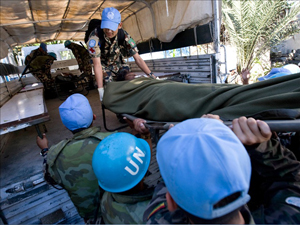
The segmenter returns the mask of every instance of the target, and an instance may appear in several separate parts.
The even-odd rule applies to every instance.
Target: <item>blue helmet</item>
[[[57,57],[56,54],[54,52],[50,52],[49,54],[48,52],[48,55],[54,57],[56,61]]]
[[[92,166],[100,187],[106,191],[115,193],[118,192],[123,192],[129,190],[138,184],[144,177],[149,167],[151,156],[151,151],[149,145],[144,139],[137,138],[132,134],[121,132],[110,135],[101,141],[94,152],[92,162]]]
[[[68,39],[67,42],[66,40],[64,44],[66,48],[68,46],[72,43],[71,42],[70,39],[69,41]]]

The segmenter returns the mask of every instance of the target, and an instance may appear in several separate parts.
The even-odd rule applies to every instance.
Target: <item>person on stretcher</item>
[[[117,74],[116,82],[117,81],[132,80],[136,78],[145,77],[149,77],[146,75],[138,75],[133,72],[128,71],[130,70],[124,69],[120,69],[120,70]]]

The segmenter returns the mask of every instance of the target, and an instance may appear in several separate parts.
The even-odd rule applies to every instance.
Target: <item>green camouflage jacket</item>
[[[50,73],[51,65],[53,64],[54,60],[54,58],[52,56],[46,55],[47,56],[43,55],[42,56],[38,56],[34,59],[31,61],[30,66],[33,70],[39,70],[48,71],[46,72]]]
[[[112,133],[102,133],[98,127],[91,127],[75,134],[72,139],[64,140],[53,146],[49,150],[47,157],[48,170],[52,178],[67,191],[79,214],[85,219],[94,218],[100,194],[97,179],[92,169],[92,157],[95,149],[102,139],[111,134]]]
[[[101,62],[103,69],[103,71],[108,72],[112,71],[116,73],[118,72],[120,68],[128,66],[124,58],[131,57],[138,52],[138,50],[135,42],[124,29],[125,36],[125,40],[123,45],[119,45],[117,40],[118,36],[117,35],[112,43],[109,38],[104,35],[105,42],[104,51],[105,52],[101,52],[100,47],[100,43],[99,38],[97,34],[97,29],[91,32],[89,39],[87,43],[89,52],[92,58],[96,58],[101,57]]]
[[[39,49],[41,48],[38,48],[33,50],[30,52],[31,53],[27,55],[25,59],[25,65],[29,64],[29,62],[38,56],[46,56],[48,55],[47,52],[45,52],[41,50]]]
[[[248,202],[248,206],[242,208],[241,212],[247,224],[255,223],[262,224],[300,224],[300,163],[291,151],[282,146],[279,141],[273,138],[269,141],[256,146],[246,147],[251,159],[252,167],[252,172],[251,183],[249,193],[252,199]],[[165,195],[167,190],[163,182],[157,186],[150,203],[145,211],[143,218],[149,224],[171,224],[176,223],[187,224],[188,220],[184,213],[179,209],[173,212],[169,212],[167,208],[167,204]],[[252,216],[246,210],[249,206]]]
[[[75,43],[71,43],[71,44],[67,46],[71,50],[77,61],[79,68],[81,72],[85,72],[87,75],[91,75],[92,73],[92,65],[90,62],[90,60],[91,58],[87,49],[80,45]]]
[[[106,225],[107,224],[143,224],[143,214],[153,194],[153,188],[149,188],[136,194],[129,195],[106,192],[102,195],[101,206],[101,214]]]

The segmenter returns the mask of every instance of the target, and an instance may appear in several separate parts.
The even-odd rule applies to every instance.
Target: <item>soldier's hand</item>
[[[205,118],[216,119],[222,122],[224,122],[220,119],[219,115],[211,114],[205,114],[201,116],[201,118]]]
[[[266,141],[270,139],[272,134],[268,124],[263,121],[252,119],[254,118],[239,117],[241,118],[235,119],[233,120],[232,125],[232,129],[233,131],[239,139],[244,145],[250,145],[259,144]]]
[[[146,121],[142,119],[138,118],[133,121],[134,128],[138,133],[143,134],[148,134],[149,132],[149,131],[145,126]]]
[[[100,88],[98,88],[98,89],[100,100],[102,103],[104,92],[104,88],[102,87]]]
[[[42,149],[48,148],[48,138],[47,140],[46,135],[44,132],[43,137],[44,138],[39,138],[41,137],[37,136],[36,142],[39,148]]]

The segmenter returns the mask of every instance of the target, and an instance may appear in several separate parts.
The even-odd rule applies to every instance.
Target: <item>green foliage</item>
[[[298,13],[300,13],[300,2],[295,2],[291,3],[281,0],[250,0],[246,1],[226,0],[222,0],[222,10],[223,22],[229,37],[229,42],[237,48],[238,63],[237,68],[239,73],[244,69],[250,70],[261,56],[282,41],[299,32],[300,28],[295,20]]]

